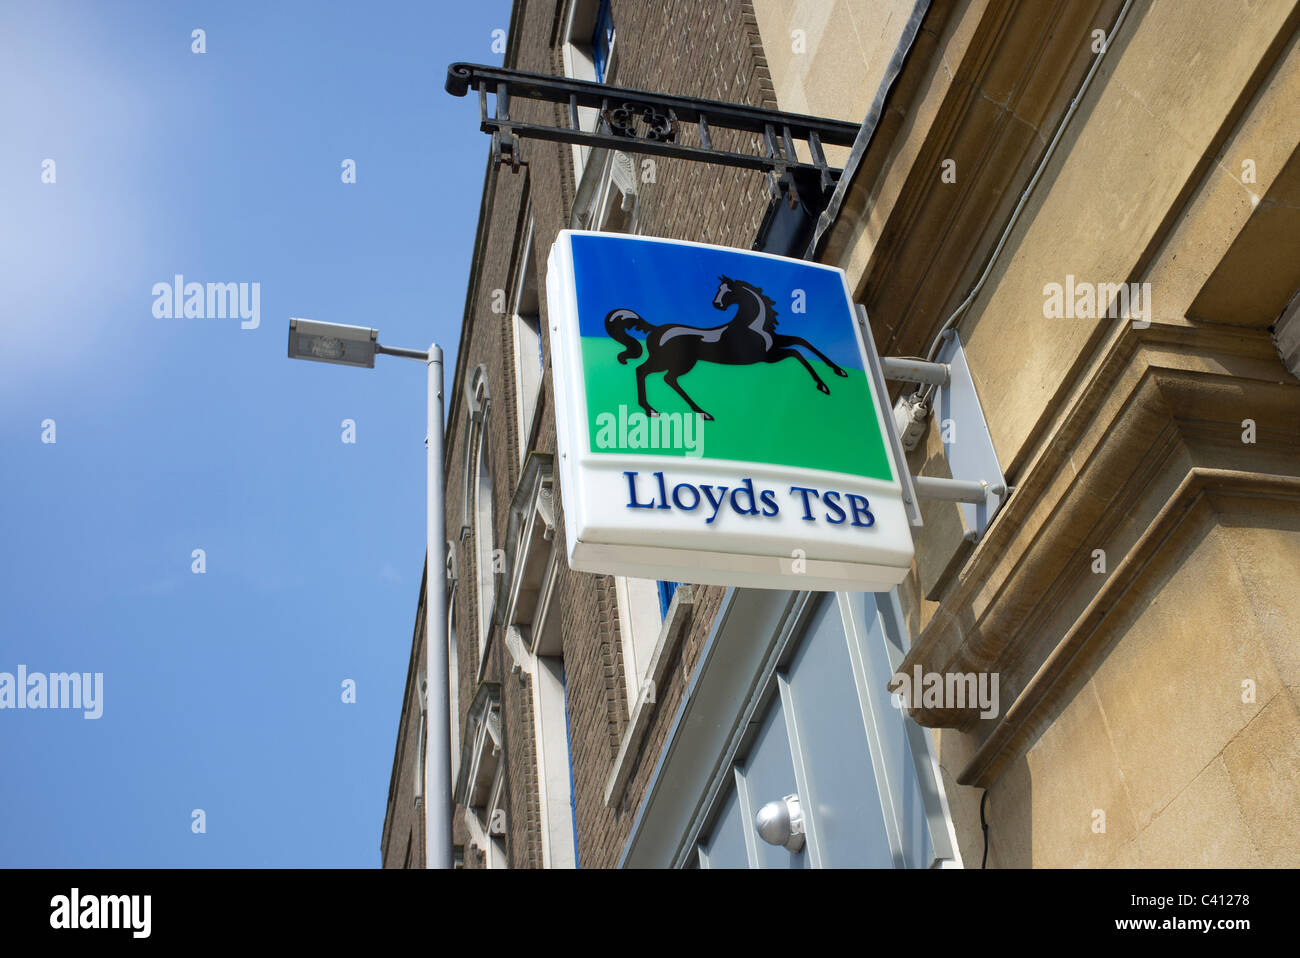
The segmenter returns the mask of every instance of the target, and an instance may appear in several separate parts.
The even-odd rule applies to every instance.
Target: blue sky
[[[287,360],[288,317],[377,327],[389,346],[445,345],[451,378],[487,147],[474,101],[442,92],[446,64],[456,60],[499,63],[491,31],[508,27],[510,3],[54,2],[33,0],[0,6],[0,577],[0,672],[103,672],[103,717],[86,721],[78,711],[0,709],[0,866],[376,866],[424,553],[424,365],[381,356],[374,371]],[[239,319],[155,319],[151,287],[180,273],[189,282],[260,283],[260,325],[244,330]],[[191,572],[193,549],[206,550],[206,573]],[[206,30],[206,53],[192,53],[192,30]],[[191,832],[193,809],[205,810],[207,833]],[[356,161],[356,184],[341,182],[343,160]],[[345,679],[356,681],[356,704],[341,701]],[[356,443],[343,443],[343,419],[356,422]],[[43,421],[55,421],[55,443],[42,443]],[[44,160],[54,159],[55,183],[42,183]]]

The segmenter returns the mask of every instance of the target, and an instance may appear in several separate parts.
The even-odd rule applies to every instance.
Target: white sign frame
[[[577,571],[716,585],[820,591],[886,591],[907,578],[914,553],[911,523],[903,494],[907,463],[898,461],[890,408],[874,348],[868,349],[844,272],[833,267],[762,253],[676,240],[563,230],[553,246],[548,261],[546,306],[556,411],[557,463],[569,566]],[[852,328],[893,481],[816,469],[730,460],[596,451],[592,449],[572,244],[576,236],[599,236],[603,242],[663,243],[745,256],[759,270],[766,259],[837,273],[844,296],[843,321]],[[822,501],[826,489],[841,494],[836,501],[856,526],[836,516]],[[706,492],[701,508],[684,508],[691,496],[686,484]],[[751,480],[760,515],[745,514],[751,499],[744,480]],[[849,496],[862,497],[870,505],[866,516],[857,504],[848,512]],[[718,491],[725,486],[727,501],[717,508]],[[816,496],[795,489],[817,490]]]

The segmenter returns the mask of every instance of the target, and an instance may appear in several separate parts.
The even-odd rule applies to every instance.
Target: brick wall
[[[459,579],[453,606],[460,643],[459,694],[461,721],[481,679],[477,653],[476,546],[473,529],[462,539],[466,455],[472,454],[465,390],[476,366],[484,366],[491,400],[483,432],[493,480],[495,545],[504,545],[508,506],[520,474],[510,319],[492,310],[494,290],[512,290],[521,251],[521,228],[530,207],[534,218],[537,282],[545,316],[545,259],[558,231],[568,225],[575,189],[571,146],[526,140],[521,151],[528,165],[518,174],[496,171],[491,211],[480,225],[482,246],[469,294],[468,322],[448,399],[447,530],[454,543]],[[722,588],[697,588],[694,616],[662,687],[656,690],[657,708],[622,803],[611,809],[604,804],[604,793],[628,718],[614,579],[571,572],[564,568],[557,585],[564,644],[579,861],[583,868],[615,866],[722,596]],[[617,34],[614,85],[776,108],[750,0],[614,0],[612,7]],[[762,174],[678,160],[657,159],[653,181],[640,183],[638,232],[648,235],[750,247],[768,203]],[[542,860],[530,685],[510,672],[512,662],[498,627],[489,639],[481,677],[500,683],[506,768],[507,854],[512,867],[539,866]],[[520,70],[563,75],[560,35],[565,0],[530,0],[516,5],[507,64]],[[419,709],[409,684],[400,737],[407,757],[398,766],[385,836],[384,862],[400,866],[412,815],[393,811],[410,792]],[[548,358],[532,449],[555,451],[553,392]],[[561,106],[514,101],[511,115],[538,122],[559,123]],[[468,844],[462,809],[455,809],[455,841]],[[713,137],[720,148],[736,148],[735,135],[722,130]],[[422,668],[423,652],[417,635],[412,668]],[[483,863],[467,849],[466,866]],[[412,862],[423,863],[422,837]],[[463,136],[469,144],[473,135],[468,121]]]

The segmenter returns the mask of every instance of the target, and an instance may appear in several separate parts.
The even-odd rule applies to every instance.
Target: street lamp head
[[[303,319],[291,318],[289,325],[288,356],[294,358],[369,368],[373,368],[377,342],[377,331],[369,328],[340,324],[324,323]]]

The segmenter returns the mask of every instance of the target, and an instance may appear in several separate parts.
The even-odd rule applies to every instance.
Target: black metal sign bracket
[[[454,63],[448,69],[445,89],[454,96],[464,96],[472,89],[479,93],[481,131],[492,134],[494,161],[517,172],[526,163],[520,158],[519,138],[531,138],[627,152],[678,158],[766,172],[773,198],[785,193],[792,207],[798,198],[792,171],[813,172],[824,194],[829,194],[841,171],[827,164],[824,145],[851,147],[859,130],[858,124],[697,98],[656,93],[593,82],[517,71],[484,65]],[[565,123],[556,126],[519,121],[510,116],[510,101],[522,98],[565,105]],[[717,146],[713,139],[719,129],[751,135],[747,137],[726,137],[732,148]],[[489,112],[488,94],[495,95],[494,108]],[[804,144],[803,158],[795,146]]]

